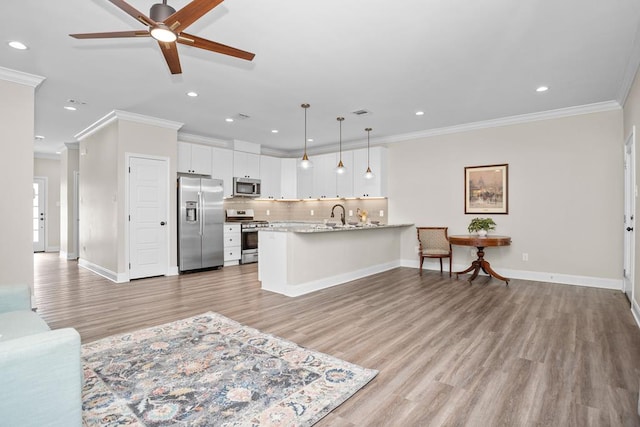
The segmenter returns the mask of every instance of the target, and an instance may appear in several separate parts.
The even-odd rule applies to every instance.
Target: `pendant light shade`
[[[343,163],[342,160],[341,156],[342,148],[342,121],[344,121],[344,117],[336,117],[339,122],[339,127],[340,131],[339,136],[339,162],[335,170],[337,174],[343,174],[346,172],[346,168]]]
[[[304,109],[304,151],[303,156],[299,164],[302,169],[308,169],[313,167],[312,163],[309,159],[307,153],[306,147],[307,141],[307,110],[311,105],[307,103],[305,103],[300,106]]]
[[[371,179],[375,176],[371,170],[370,165],[370,132],[373,128],[364,128],[367,133],[367,169],[364,175],[365,179]]]

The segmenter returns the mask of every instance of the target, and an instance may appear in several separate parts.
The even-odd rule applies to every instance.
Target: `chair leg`
[[[440,264],[440,270],[441,274],[443,273],[443,269],[442,258],[439,258]]]
[[[420,275],[422,275],[423,265],[424,257],[420,256]]]
[[[453,276],[452,275],[452,257],[450,254],[449,259],[449,277]]]

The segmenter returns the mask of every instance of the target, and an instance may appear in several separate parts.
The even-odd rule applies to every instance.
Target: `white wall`
[[[467,234],[466,226],[473,217],[491,216],[497,224],[496,234],[512,236],[513,244],[509,247],[486,249],[486,258],[497,271],[516,277],[567,283],[580,283],[619,288],[622,280],[623,148],[622,109],[430,137],[390,145],[389,208],[392,223],[412,222],[419,226],[449,226],[449,234]],[[464,167],[509,163],[509,215],[464,215]],[[402,256],[406,264],[417,264],[415,229],[403,234]],[[460,268],[468,266],[475,257],[475,248],[454,247],[454,263]],[[522,253],[528,253],[529,262],[522,261]]]
[[[74,172],[79,171],[79,150],[77,148],[69,148],[67,147],[62,150],[60,157],[60,248],[61,256],[70,259],[74,259],[78,257],[78,251],[74,239],[73,195],[74,187]]]
[[[126,197],[127,167],[127,155],[141,155],[168,159],[170,168],[169,173],[169,272],[177,274],[177,218],[175,182],[177,161],[177,130],[180,124],[128,113],[114,111],[80,134],[80,264],[102,274],[115,281],[128,281],[128,236],[126,232],[128,214]]]
[[[45,228],[46,238],[45,240],[46,244],[45,251],[50,252],[56,252],[60,250],[60,160],[55,159],[39,158],[37,157],[33,159],[34,165],[34,176],[47,178],[46,199],[46,224]]]
[[[0,212],[0,234],[4,243],[0,247],[0,285],[20,283],[28,284],[33,288],[33,243],[32,220],[34,117],[34,97],[35,89],[44,78],[29,75],[5,69],[0,69],[0,147],[3,154],[0,158],[0,172],[4,182],[0,189],[0,198],[2,205]]]
[[[117,221],[119,196],[118,191],[118,123],[114,121],[106,125],[80,141],[80,149],[79,168],[81,177],[80,182],[80,207],[79,256],[82,263],[87,262],[114,274],[118,272],[118,232]]]
[[[154,125],[126,120],[119,120],[118,177],[119,175],[118,192],[123,198],[126,193],[125,185],[126,163],[126,153],[163,157],[169,160],[170,189],[169,194],[169,218],[168,222],[169,230],[169,264],[177,273],[177,193],[175,185],[177,174],[177,130]],[[125,203],[121,203],[119,207],[119,223],[118,260],[119,272],[124,272],[128,270],[125,246],[129,243],[125,235],[126,218],[128,214],[125,210]]]

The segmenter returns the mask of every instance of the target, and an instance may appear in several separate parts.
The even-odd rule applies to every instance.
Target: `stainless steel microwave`
[[[233,197],[260,197],[261,193],[261,180],[259,179],[237,177],[233,177]]]

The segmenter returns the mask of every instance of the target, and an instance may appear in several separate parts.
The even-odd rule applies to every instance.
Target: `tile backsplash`
[[[347,221],[358,221],[357,213],[358,209],[367,211],[369,219],[387,223],[388,213],[388,199],[345,199],[321,200],[283,201],[259,200],[239,198],[225,199],[224,209],[253,209],[256,220],[279,221],[293,220],[298,221],[313,221],[322,222],[326,220],[339,221],[341,211],[340,207],[335,209],[335,219],[330,218],[332,207],[338,203],[344,206]]]

